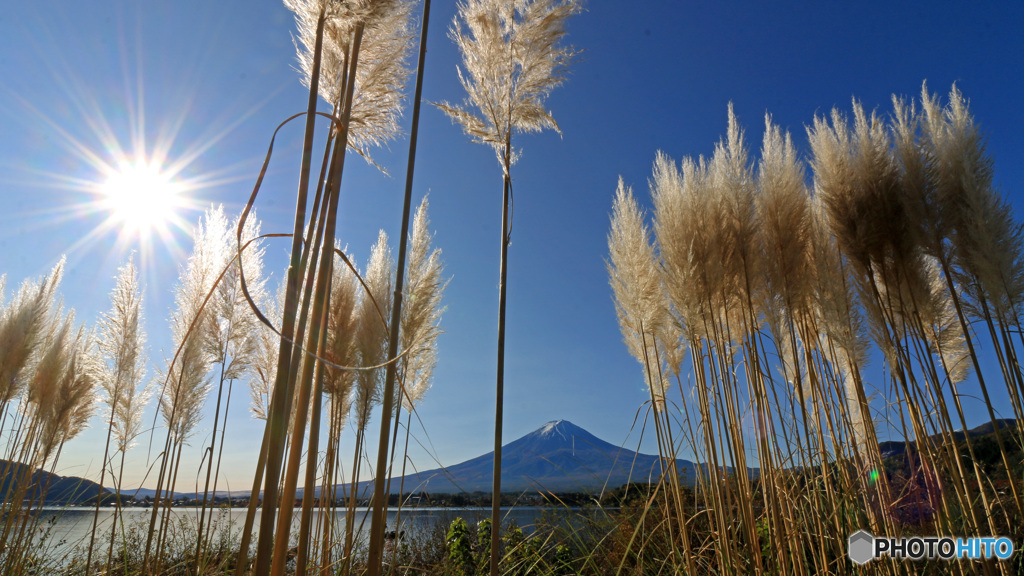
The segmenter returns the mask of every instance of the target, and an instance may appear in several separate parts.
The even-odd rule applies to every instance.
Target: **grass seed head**
[[[443,102],[436,104],[475,141],[490,146],[494,149],[503,168],[507,169],[503,156],[512,132],[537,132],[546,129],[558,130],[558,125],[543,104],[549,93],[563,82],[568,66],[576,55],[575,49],[561,45],[567,19],[583,9],[579,0],[530,0],[511,2],[496,0],[467,0],[459,4],[457,14],[448,33],[462,54],[462,66],[458,68],[459,79],[468,95],[462,104]],[[510,160],[514,163],[516,155],[509,150]]]
[[[442,331],[439,325],[444,309],[441,302],[447,282],[442,280],[443,266],[440,249],[431,248],[433,236],[429,229],[428,200],[424,197],[416,212],[410,234],[406,281],[401,323],[402,349],[409,351],[401,365],[401,375],[406,389],[402,401],[409,411],[420,400],[429,387],[437,360],[437,340]]]

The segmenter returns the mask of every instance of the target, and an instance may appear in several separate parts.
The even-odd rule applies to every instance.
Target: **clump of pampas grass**
[[[836,110],[816,118],[809,129],[810,159],[801,160],[789,135],[767,120],[756,172],[746,154],[742,133],[730,107],[727,133],[710,158],[683,159],[679,166],[659,151],[651,177],[654,243],[650,241],[644,211],[621,179],[615,193],[609,242],[609,271],[617,313],[629,352],[643,363],[646,379],[667,399],[668,385],[659,390],[660,374],[674,375],[681,389],[679,413],[660,417],[657,396],[652,396],[661,455],[671,461],[679,449],[704,457],[695,479],[716,536],[687,551],[685,538],[665,562],[681,567],[683,558],[724,571],[780,572],[833,571],[844,550],[832,544],[862,526],[898,534],[912,516],[946,531],[979,534],[997,529],[1021,510],[1017,478],[1001,494],[978,465],[973,439],[956,440],[957,431],[969,428],[962,402],[973,371],[990,418],[996,419],[996,401],[978,358],[972,324],[986,327],[1014,412],[1021,417],[1018,311],[1022,227],[994,188],[992,162],[960,92],[954,86],[945,105],[925,88],[918,103],[894,97],[892,116],[885,117],[854,101],[851,116]],[[893,474],[878,445],[880,432],[917,443],[906,476]],[[885,364],[880,383],[866,383],[864,369],[874,344]],[[1004,467],[1009,468],[1007,433],[995,428],[994,435]],[[670,529],[681,535],[695,522],[678,513]],[[793,526],[832,537],[791,537]],[[760,478],[746,474],[748,460],[757,460]],[[779,554],[746,554],[758,544]],[[681,430],[682,444],[670,439]],[[688,370],[677,364],[689,357]],[[728,478],[715,468],[728,467]]]

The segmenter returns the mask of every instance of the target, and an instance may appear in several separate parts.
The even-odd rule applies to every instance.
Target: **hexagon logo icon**
[[[859,530],[850,536],[848,542],[848,555],[853,562],[859,565],[863,565],[873,559],[873,546],[874,536],[863,530]]]

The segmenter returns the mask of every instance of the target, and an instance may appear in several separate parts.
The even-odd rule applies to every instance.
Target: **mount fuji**
[[[561,492],[588,492],[617,487],[629,482],[658,481],[661,464],[658,456],[641,454],[609,443],[566,420],[549,422],[532,432],[502,447],[502,492],[542,491]],[[491,491],[494,456],[491,452],[452,466],[406,475],[404,483],[404,492],[449,493]],[[691,486],[696,476],[694,462],[678,459],[677,467],[684,482]],[[391,482],[391,492],[397,493],[402,479],[396,476]],[[360,482],[360,493],[373,487],[370,482]]]

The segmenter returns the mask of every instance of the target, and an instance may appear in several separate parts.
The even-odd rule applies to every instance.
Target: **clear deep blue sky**
[[[1024,64],[1024,6],[1019,2],[703,2],[591,0],[569,26],[569,40],[582,51],[566,82],[547,102],[564,133],[516,137],[523,156],[513,170],[516,205],[509,273],[505,438],[510,441],[554,419],[568,419],[610,442],[637,442],[630,425],[646,397],[639,367],[622,346],[605,271],[607,220],[619,174],[647,201],[647,179],[657,149],[674,157],[709,154],[724,130],[730,100],[756,154],[766,111],[806,150],[805,125],[835,106],[848,110],[852,96],[885,114],[892,93],[916,97],[923,81],[943,96],[956,81],[988,139],[998,185],[1020,213],[1024,161]],[[272,131],[282,119],[305,108],[306,94],[294,69],[293,18],[279,1],[151,1],[13,2],[0,13],[0,272],[8,275],[8,292],[25,278],[40,276],[67,253],[63,300],[90,324],[106,309],[117,267],[136,245],[117,241],[116,230],[97,230],[106,217],[86,190],[101,177],[89,155],[109,164],[141,144],[147,153],[163,147],[170,163],[183,163],[179,177],[199,185],[190,195],[198,207],[219,202],[236,214],[251,190]],[[450,276],[435,383],[419,410],[426,431],[412,429],[444,465],[491,450],[501,178],[492,150],[474,145],[437,108],[423,107],[414,195],[430,194],[432,224]],[[380,227],[397,236],[408,142],[404,137],[374,156],[393,176],[385,177],[356,157],[347,163],[338,235],[362,263]],[[145,263],[146,308],[152,375],[171,351],[167,322],[177,275],[191,245],[186,230],[177,230],[168,243],[155,242]],[[264,232],[288,232],[291,223],[302,126],[296,124],[281,135],[258,206]],[[456,3],[439,1],[433,5],[424,91],[426,101],[462,100],[456,74],[457,52],[446,35]],[[248,418],[246,388],[239,383],[232,400],[225,468],[233,489],[247,488],[262,426]],[[60,468],[64,474],[98,476],[102,436],[99,420],[65,450]],[[279,280],[289,242],[280,239],[268,246],[266,268]],[[133,452],[129,485],[140,481],[147,455],[148,435]],[[211,423],[205,421],[188,455],[197,457]],[[436,465],[422,450],[412,450],[419,469]],[[180,482],[193,482],[195,462],[184,466]],[[200,215],[195,210],[182,215],[191,224]]]

